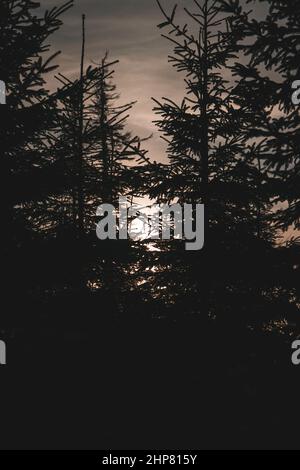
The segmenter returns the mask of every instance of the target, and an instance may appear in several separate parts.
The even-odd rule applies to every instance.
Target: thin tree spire
[[[79,237],[82,238],[84,233],[84,209],[83,178],[83,123],[84,115],[83,117],[84,109],[84,71],[85,49],[85,16],[83,13],[82,18],[82,49],[81,54],[80,77],[80,82],[79,105],[79,129],[78,156],[78,219]]]

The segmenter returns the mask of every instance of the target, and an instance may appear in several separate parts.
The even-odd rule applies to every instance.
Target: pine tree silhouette
[[[79,80],[71,80],[62,74],[56,75],[62,87],[58,92],[58,118],[61,130],[54,147],[54,152],[60,160],[65,184],[61,192],[46,201],[46,211],[41,215],[47,218],[47,223],[43,218],[43,225],[48,227],[48,237],[54,237],[56,255],[52,254],[53,265],[57,293],[66,293],[71,302],[82,305],[82,309],[92,310],[91,302],[96,302],[95,297],[102,296],[102,316],[108,316],[126,308],[120,300],[133,292],[136,287],[136,282],[132,275],[132,270],[142,249],[135,246],[129,241],[111,240],[101,241],[96,238],[97,209],[100,204],[113,204],[118,208],[119,196],[127,197],[131,200],[139,196],[141,180],[136,167],[138,159],[145,158],[146,151],[142,149],[142,139],[131,135],[125,128],[128,115],[134,103],[119,105],[115,86],[112,82],[114,72],[112,68],[118,61],[109,61],[106,54],[100,65],[90,66],[82,72]]]
[[[281,208],[277,215],[277,223],[282,228],[287,229],[294,225],[299,228],[299,195],[297,191],[299,184],[299,129],[300,121],[299,108],[292,103],[292,84],[299,77],[300,73],[297,46],[299,40],[300,20],[299,2],[291,1],[279,1],[273,0],[268,3],[268,11],[264,20],[258,21],[243,12],[237,3],[234,8],[236,15],[233,25],[234,31],[243,31],[249,45],[240,43],[241,49],[249,60],[247,66],[240,65],[235,67],[235,72],[240,78],[240,85],[236,93],[240,93],[244,108],[248,109],[249,123],[249,138],[255,138],[260,146],[260,161],[266,171],[272,175],[272,184],[277,202],[289,203],[287,208]],[[231,3],[222,2],[228,10],[232,9]],[[253,45],[249,40],[252,36],[254,40]],[[257,99],[258,94],[262,99]]]
[[[297,181],[299,177],[299,151],[298,147],[300,118],[299,109],[292,104],[292,84],[299,72],[296,43],[299,36],[299,5],[295,2],[287,2],[269,1],[265,19],[258,21],[247,11],[242,8],[240,2],[224,2],[220,5],[224,11],[231,14],[231,28],[238,39],[237,44],[245,60],[233,66],[233,71],[238,83],[231,93],[236,106],[243,110],[243,130],[250,155],[257,164],[261,177],[261,183],[259,193],[269,199],[273,212],[266,220],[268,226],[276,229],[287,230],[298,227],[299,194]],[[265,302],[261,316],[276,319],[291,319],[292,322],[299,321],[299,292],[295,295],[299,281],[299,271],[296,260],[299,255],[299,248],[292,238],[286,249],[283,245],[279,250],[278,241],[265,261],[264,278],[261,291]],[[278,272],[275,281],[273,272]]]
[[[205,248],[202,252],[191,255],[184,252],[183,248],[176,241],[169,253],[162,256],[165,266],[171,265],[173,272],[158,276],[159,281],[168,283],[168,295],[174,296],[177,314],[184,312],[217,318],[229,324],[231,316],[237,322],[245,323],[251,320],[251,299],[256,288],[250,280],[255,274],[254,254],[273,244],[274,232],[269,221],[270,199],[269,194],[262,190],[265,180],[257,159],[255,147],[249,145],[244,130],[244,110],[237,106],[233,93],[235,86],[231,71],[233,61],[237,60],[239,32],[230,30],[230,15],[220,13],[220,3],[207,0],[201,5],[195,1],[196,12],[184,9],[193,22],[193,27],[179,26],[176,21],[176,8],[169,14],[159,5],[165,20],[159,27],[169,29],[170,34],[165,36],[174,45],[174,54],[168,59],[176,70],[185,74],[186,97],[179,105],[168,99],[162,102],[156,101],[155,111],[160,117],[157,124],[167,142],[170,165],[154,167],[150,196],[161,200],[197,203],[204,203],[206,210],[206,235]]]
[[[41,18],[34,13],[39,4],[25,0],[14,1],[4,0],[0,5],[1,40],[0,78],[5,82],[7,91],[7,104],[1,106],[1,170],[3,195],[1,199],[4,230],[4,239],[2,247],[2,266],[5,273],[3,290],[7,304],[11,306],[8,322],[12,322],[19,309],[14,309],[16,298],[14,292],[18,291],[18,301],[34,284],[34,278],[37,274],[34,267],[34,240],[37,234],[32,229],[33,213],[27,218],[26,207],[29,202],[43,199],[44,195],[54,189],[56,181],[50,178],[53,162],[49,156],[49,134],[56,126],[55,96],[49,94],[46,89],[46,75],[57,67],[53,63],[59,52],[46,57],[50,48],[47,44],[47,39],[63,24],[60,18],[72,5],[72,0],[47,12]]]

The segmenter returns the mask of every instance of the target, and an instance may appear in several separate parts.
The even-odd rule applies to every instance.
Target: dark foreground
[[[299,407],[300,385],[300,368],[291,364],[291,339],[283,335],[248,332],[231,334],[225,329],[193,321],[188,323],[157,321],[131,324],[119,322],[106,323],[90,330],[74,329],[46,329],[14,330],[7,339],[8,364],[1,367],[1,449],[143,449],[300,449],[299,433],[300,411]]]

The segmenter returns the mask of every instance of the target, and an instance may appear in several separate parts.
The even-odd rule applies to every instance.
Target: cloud
[[[158,160],[165,159],[165,145],[160,141],[157,131],[152,122],[155,118],[151,97],[159,98],[166,96],[176,101],[181,101],[184,93],[184,82],[168,62],[167,58],[172,49],[168,41],[162,38],[157,26],[163,19],[155,0],[75,0],[74,7],[63,15],[64,24],[61,30],[57,31],[51,39],[53,51],[62,50],[62,54],[58,60],[60,67],[60,72],[70,77],[75,77],[79,75],[79,65],[81,50],[81,17],[84,12],[86,16],[86,52],[87,64],[94,60],[99,62],[108,50],[112,59],[119,59],[120,63],[116,67],[115,81],[118,87],[123,102],[137,101],[128,125],[144,137],[153,131],[154,137],[148,144],[153,159]],[[184,14],[182,6],[188,6],[193,10],[194,0],[176,0],[179,6],[178,21],[182,23]],[[43,10],[49,9],[62,4],[63,0],[41,0]],[[163,5],[168,11],[172,10],[175,0],[162,0]],[[58,84],[52,75],[49,79],[49,88],[56,88]]]
[[[112,60],[117,59],[121,62],[116,66],[115,80],[123,102],[137,101],[128,123],[128,128],[137,133],[142,137],[154,134],[152,140],[145,145],[150,149],[152,159],[165,160],[165,145],[159,136],[153,122],[155,115],[152,110],[153,106],[152,97],[159,98],[167,96],[173,99],[182,99],[183,86],[176,73],[168,63],[167,57],[171,46],[162,37],[156,25],[161,21],[161,16],[155,0],[76,0],[73,8],[63,15],[64,26],[51,38],[53,51],[61,50],[63,54],[59,58],[60,72],[70,77],[78,77],[81,46],[81,14],[86,14],[86,54],[87,64],[93,61],[99,62],[108,50]],[[52,0],[43,0],[42,9],[50,9],[62,3]],[[51,89],[56,88],[58,84],[52,75],[49,79],[49,85]],[[172,7],[173,2],[167,1],[168,7]]]

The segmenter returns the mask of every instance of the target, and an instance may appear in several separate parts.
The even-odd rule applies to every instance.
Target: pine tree
[[[299,2],[268,0],[266,18],[257,20],[250,11],[245,11],[240,2],[226,1],[222,2],[222,10],[231,14],[231,26],[233,33],[239,37],[237,44],[240,54],[244,56],[243,64],[234,64],[233,71],[237,83],[231,94],[236,106],[243,110],[244,132],[246,142],[259,166],[263,184],[260,191],[268,195],[273,212],[270,222],[275,229],[291,230],[298,227],[299,197],[299,135],[300,116],[299,109],[292,104],[292,84],[299,73],[299,54],[297,50],[297,39],[299,39]],[[268,269],[262,282],[265,302],[262,314],[271,321],[281,320],[299,321],[299,292],[297,293],[299,282],[299,271],[296,260],[299,255],[299,248],[293,237],[287,247],[279,245],[278,240],[267,259]]]
[[[66,293],[73,296],[77,305],[84,299],[86,310],[91,292],[102,297],[101,305],[108,315],[125,310],[126,297],[132,296],[137,287],[136,276],[132,275],[136,268],[138,257],[142,249],[130,241],[113,240],[101,241],[96,238],[97,208],[102,203],[110,203],[118,207],[118,196],[127,197],[131,200],[139,196],[141,179],[136,168],[137,160],[145,157],[146,151],[142,149],[142,139],[132,135],[126,129],[126,121],[134,103],[118,105],[119,96],[112,81],[114,72],[112,68],[118,61],[109,61],[107,54],[100,64],[82,70],[79,79],[71,80],[62,74],[56,75],[62,86],[58,93],[58,104],[57,111],[60,131],[55,138],[54,153],[59,161],[64,184],[60,193],[49,195],[40,213],[39,226],[48,240],[52,239],[56,252],[52,257],[57,274],[53,276],[52,291],[57,294]]]
[[[205,248],[202,252],[194,254],[186,253],[177,241],[172,244],[171,251],[164,251],[160,257],[161,265],[156,279],[159,285],[165,281],[168,289],[163,291],[169,306],[174,306],[177,313],[184,312],[193,314],[201,312],[203,316],[218,317],[229,323],[231,317],[243,323],[251,320],[251,299],[256,288],[251,282],[256,270],[254,258],[266,245],[270,247],[275,235],[269,223],[269,193],[257,190],[265,181],[257,161],[254,148],[249,145],[244,130],[245,123],[244,110],[236,106],[231,93],[234,87],[231,66],[237,58],[238,49],[236,45],[241,36],[238,30],[232,31],[230,27],[230,15],[220,13],[220,3],[207,0],[202,3],[194,1],[196,11],[185,10],[192,23],[191,27],[178,25],[176,21],[176,6],[169,15],[158,2],[165,21],[158,27],[168,28],[169,34],[165,36],[174,45],[174,54],[168,59],[176,70],[185,75],[186,96],[180,105],[166,98],[163,102],[156,101],[155,111],[160,117],[157,124],[168,144],[169,166],[158,165],[153,170],[151,197],[170,202],[175,200],[181,203],[204,203],[206,211],[206,235]]]
[[[244,39],[240,44],[240,48],[248,60],[248,65],[235,67],[235,74],[240,77],[239,87],[235,90],[236,94],[241,96],[243,101],[242,105],[248,112],[249,129],[248,136],[260,143],[260,160],[264,169],[272,178],[272,188],[274,188],[274,198],[281,206],[277,214],[277,223],[280,228],[289,229],[293,226],[299,228],[300,199],[299,190],[299,138],[300,118],[299,107],[292,104],[293,82],[300,77],[298,42],[299,44],[300,12],[299,1],[287,1],[269,0],[261,2],[267,4],[267,13],[265,18],[259,21],[252,17],[251,12],[244,12],[239,3],[223,2],[226,6],[227,11],[235,11],[235,17],[232,25],[234,30],[242,32]]]
[[[57,67],[53,63],[59,52],[53,54],[47,57],[50,47],[47,43],[48,39],[62,24],[60,16],[71,7],[73,2],[69,1],[62,6],[46,12],[43,17],[35,15],[39,4],[28,0],[3,0],[0,7],[0,79],[5,82],[7,93],[7,104],[1,106],[1,127],[0,131],[1,145],[1,172],[3,193],[1,199],[2,207],[4,241],[2,247],[2,266],[5,282],[4,291],[8,303],[12,306],[11,321],[16,313],[13,307],[15,300],[14,292],[18,290],[19,298],[31,287],[35,275],[33,266],[34,258],[33,240],[35,235],[30,222],[26,217],[25,207],[29,201],[43,199],[46,192],[54,190],[56,182],[50,178],[53,160],[49,154],[49,135],[56,127],[55,96],[51,96],[46,89],[46,75]]]

